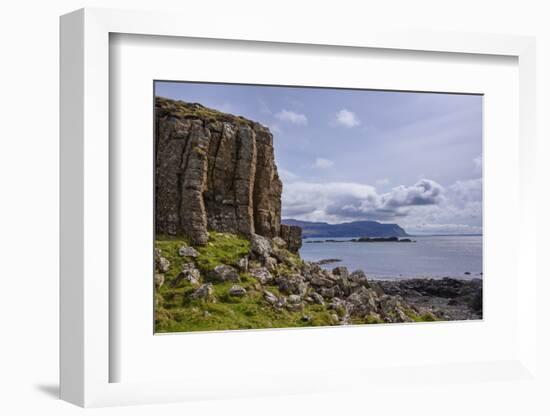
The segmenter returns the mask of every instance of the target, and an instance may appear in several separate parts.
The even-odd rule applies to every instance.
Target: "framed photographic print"
[[[378,389],[398,378],[404,386],[429,380],[450,381],[524,380],[532,376],[536,328],[535,315],[534,218],[528,215],[533,173],[534,41],[524,37],[367,30],[358,37],[348,32],[328,36],[322,27],[313,26],[306,36],[296,28],[282,32],[273,25],[254,26],[246,36],[235,34],[228,22],[207,26],[174,14],[86,9],[61,17],[61,397],[82,407],[266,395]],[[519,218],[520,227],[505,227],[510,218]]]
[[[171,332],[298,327],[482,319],[482,95],[275,86],[155,81],[155,332]]]

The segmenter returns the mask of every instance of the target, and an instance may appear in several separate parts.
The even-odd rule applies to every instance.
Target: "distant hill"
[[[303,221],[292,219],[283,219],[282,224],[300,226],[302,229],[302,234],[303,238],[307,238],[316,237],[320,238],[343,237],[403,237],[408,235],[403,228],[396,224],[385,224],[374,221],[359,221],[337,224],[329,224],[325,222],[315,222]]]

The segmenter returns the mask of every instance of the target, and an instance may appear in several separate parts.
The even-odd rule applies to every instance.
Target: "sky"
[[[286,218],[333,223],[363,220],[373,220],[401,225],[407,232],[417,234],[482,233],[482,96],[452,94],[247,85],[170,82],[155,82],[155,95],[201,104],[220,111],[246,117],[269,127],[274,136],[275,158],[283,184],[282,215]]]

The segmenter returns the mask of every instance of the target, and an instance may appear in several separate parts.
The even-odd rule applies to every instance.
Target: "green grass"
[[[229,233],[209,232],[209,242],[204,247],[198,247],[199,255],[196,262],[200,269],[204,271],[208,271],[213,269],[220,264],[224,264],[232,266],[237,266],[238,261],[249,253],[250,245],[249,241],[242,237]]]
[[[256,279],[247,273],[239,273],[241,280],[239,284],[247,290],[246,296],[240,297],[230,296],[229,291],[234,282],[213,283],[215,302],[207,302],[191,299],[189,295],[197,288],[186,281],[173,284],[184,263],[195,262],[201,271],[203,283],[206,273],[221,264],[237,266],[238,261],[249,253],[249,241],[242,237],[228,233],[210,232],[208,245],[196,248],[200,255],[195,259],[179,256],[179,248],[183,245],[189,245],[189,240],[182,237],[158,236],[154,246],[161,249],[161,255],[170,260],[170,269],[165,275],[165,282],[156,295],[157,301],[155,325],[156,332],[173,332],[206,331],[240,329],[280,328],[336,325],[333,314],[343,315],[343,310],[336,311],[330,310],[325,305],[305,304],[303,311],[291,312],[285,309],[276,310],[264,300],[262,288],[278,296],[282,295],[277,286],[268,286],[260,287]],[[285,257],[285,263],[279,265],[276,274],[292,274],[292,265],[299,265],[303,261],[297,256],[289,252]],[[418,315],[409,309],[406,314],[417,322],[425,322],[435,320],[433,314]],[[372,316],[361,318],[352,318],[351,324],[378,324],[384,322]],[[310,320],[303,320],[304,316],[308,316]]]

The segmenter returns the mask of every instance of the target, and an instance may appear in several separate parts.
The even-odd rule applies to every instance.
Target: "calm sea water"
[[[417,243],[356,243],[352,242],[326,243],[306,243],[306,241],[319,240],[324,239],[304,239],[304,243],[300,251],[301,256],[306,260],[315,261],[331,258],[341,259],[341,262],[333,263],[322,266],[328,269],[341,265],[347,267],[351,270],[362,269],[370,278],[379,279],[397,279],[417,277],[429,277],[433,278],[454,277],[465,279],[482,277],[482,236],[416,236],[411,238]],[[351,238],[342,238],[337,240],[348,240]]]

